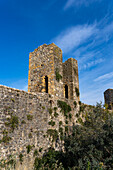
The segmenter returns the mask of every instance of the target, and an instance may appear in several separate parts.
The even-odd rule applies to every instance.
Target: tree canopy
[[[113,113],[108,111],[108,110],[103,108],[101,103],[97,103],[97,105],[87,113],[84,113],[85,121],[81,123],[83,124],[81,125],[74,125],[72,129],[73,129],[71,133],[64,136],[64,150],[59,151],[55,151],[55,150],[51,148],[45,153],[41,159],[37,158],[35,160],[35,169],[40,169],[38,168],[44,167],[44,169],[55,169],[55,167],[58,169],[80,169],[86,170],[86,169],[90,170],[95,169],[113,169]]]

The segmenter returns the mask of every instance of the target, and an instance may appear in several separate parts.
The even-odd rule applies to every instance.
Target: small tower
[[[113,110],[113,89],[107,89],[104,93],[105,104],[109,105],[108,106],[108,109]]]
[[[79,87],[78,72],[78,67],[77,60],[73,59],[74,58],[69,58],[68,60],[63,63],[63,80],[64,90],[64,94],[65,98],[67,98],[73,100],[79,101]]]
[[[28,87],[28,91],[37,93],[38,92],[43,92],[51,94],[59,97],[63,97],[63,78],[62,59],[62,52],[60,48],[58,47],[53,43],[49,45],[47,45],[45,44],[37,48],[34,52],[30,53],[29,58],[29,68]]]

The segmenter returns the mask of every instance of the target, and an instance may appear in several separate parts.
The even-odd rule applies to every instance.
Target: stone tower
[[[28,87],[28,91],[37,93],[38,92],[44,92],[57,96],[61,98],[66,98],[70,100],[74,100],[79,101],[79,90],[78,71],[78,67],[77,60],[76,60],[72,58],[69,59],[63,63],[62,62],[62,50],[57,46],[53,43],[49,45],[47,45],[45,44],[37,48],[34,52],[30,53],[29,58],[29,70]]]
[[[37,48],[34,52],[30,53],[29,58],[29,70],[28,87],[28,91],[31,92],[45,92],[59,97],[63,97],[63,81],[62,76],[63,78],[62,60],[62,52],[60,48],[58,47],[53,43],[49,45],[47,45],[45,44]],[[57,78],[56,76],[57,73]]]
[[[107,104],[109,109],[113,110],[113,89],[107,89],[104,93],[105,104]]]
[[[79,88],[78,73],[78,67],[77,60],[73,59],[74,58],[69,58],[68,60],[63,63],[63,80],[64,92],[64,96],[68,98],[69,99],[74,100],[78,100],[79,102]],[[66,92],[67,90],[67,94]]]

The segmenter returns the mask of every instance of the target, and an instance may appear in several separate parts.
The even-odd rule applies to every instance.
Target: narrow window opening
[[[69,86],[65,85],[65,98],[69,99],[68,98],[68,87]]]
[[[49,77],[45,76],[45,92],[48,93],[48,78]]]

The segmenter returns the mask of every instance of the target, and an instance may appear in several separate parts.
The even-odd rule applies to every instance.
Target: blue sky
[[[79,71],[79,75],[80,93],[81,101],[88,104],[96,104],[96,102],[103,101],[104,103],[104,99],[103,92],[109,88],[113,88],[113,0],[45,0],[5,0],[0,0],[0,64],[0,84],[19,89],[27,90],[29,56],[29,52],[33,52],[35,48],[45,43],[48,44],[53,42],[61,48],[63,52],[63,61],[67,60],[68,58],[72,57],[78,60]]]

